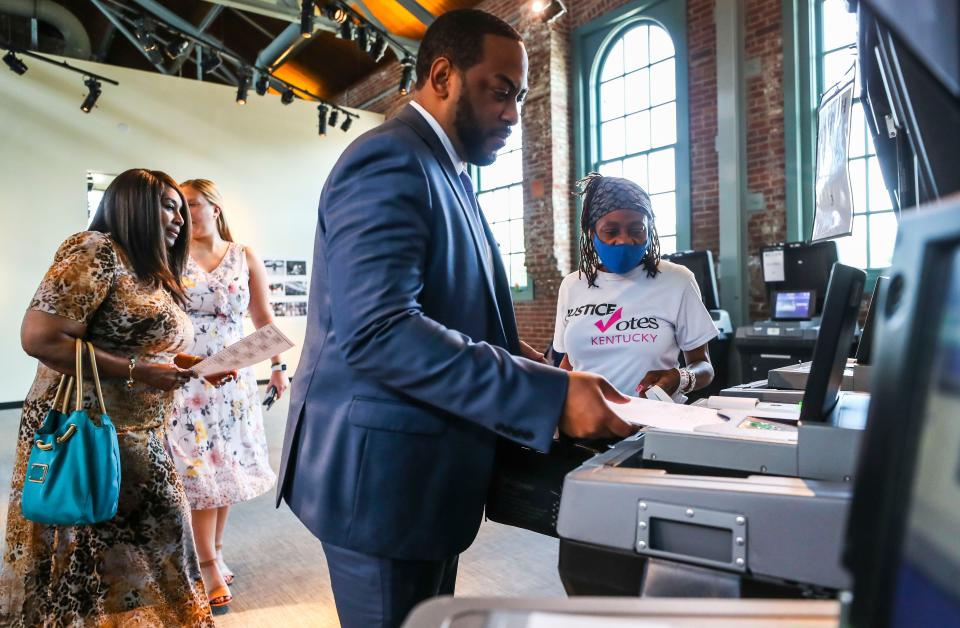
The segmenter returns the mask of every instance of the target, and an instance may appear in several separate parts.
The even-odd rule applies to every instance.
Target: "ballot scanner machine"
[[[754,416],[752,410],[717,411],[730,417],[729,423],[703,431],[685,432],[647,428],[587,461],[565,478],[556,529],[561,540],[559,570],[567,593],[581,595],[707,596],[711,597],[830,596],[850,583],[840,563],[840,547],[869,396],[857,395],[845,402],[838,389],[865,279],[864,271],[836,264],[831,275],[814,362],[814,376],[810,378],[799,421],[793,424]]]

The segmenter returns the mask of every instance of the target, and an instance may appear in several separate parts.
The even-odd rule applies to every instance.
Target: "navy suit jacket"
[[[476,536],[491,475],[497,434],[542,451],[548,450],[565,400],[568,380],[565,372],[518,357],[519,341],[509,287],[496,244],[483,217],[471,222],[467,213],[476,211],[436,133],[416,110],[408,105],[398,116],[360,137],[345,151],[330,174],[320,197],[305,345],[293,384],[278,484],[277,504],[283,498],[306,526],[324,542],[385,558],[432,560],[446,558],[467,548]],[[481,247],[489,245],[494,254],[492,268],[483,262]]]

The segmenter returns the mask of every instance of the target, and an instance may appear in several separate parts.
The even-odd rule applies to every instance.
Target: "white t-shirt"
[[[602,375],[624,394],[636,396],[636,387],[648,371],[678,368],[680,351],[688,351],[703,345],[718,334],[715,324],[704,306],[693,272],[681,266],[663,259],[659,265],[660,273],[651,279],[642,265],[623,275],[599,271],[595,287],[588,287],[587,278],[576,271],[566,276],[559,289],[554,349],[567,355],[573,369]],[[676,392],[674,398],[681,401],[684,396]]]

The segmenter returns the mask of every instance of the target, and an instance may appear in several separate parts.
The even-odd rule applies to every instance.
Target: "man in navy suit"
[[[632,430],[610,410],[603,399],[624,400],[601,376],[568,372],[542,364],[542,356],[519,340],[508,284],[496,244],[474,196],[465,164],[490,165],[519,119],[519,108],[527,89],[527,57],[520,35],[504,21],[482,11],[466,10],[443,14],[429,28],[418,51],[416,99],[393,119],[362,136],[347,149],[329,175],[320,198],[306,341],[294,382],[277,494],[323,543],[341,624],[346,627],[398,626],[416,603],[438,594],[453,594],[458,555],[473,542],[481,521],[498,435],[542,451],[548,450],[556,428],[577,437],[627,436]]]

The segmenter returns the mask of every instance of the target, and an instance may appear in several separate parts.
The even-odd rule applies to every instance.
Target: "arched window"
[[[650,194],[663,254],[690,247],[690,203],[686,31],[685,2],[667,1],[649,4],[632,3],[579,29],[576,34],[576,71],[579,75],[581,148],[577,167],[579,176],[591,171],[632,179]]]

